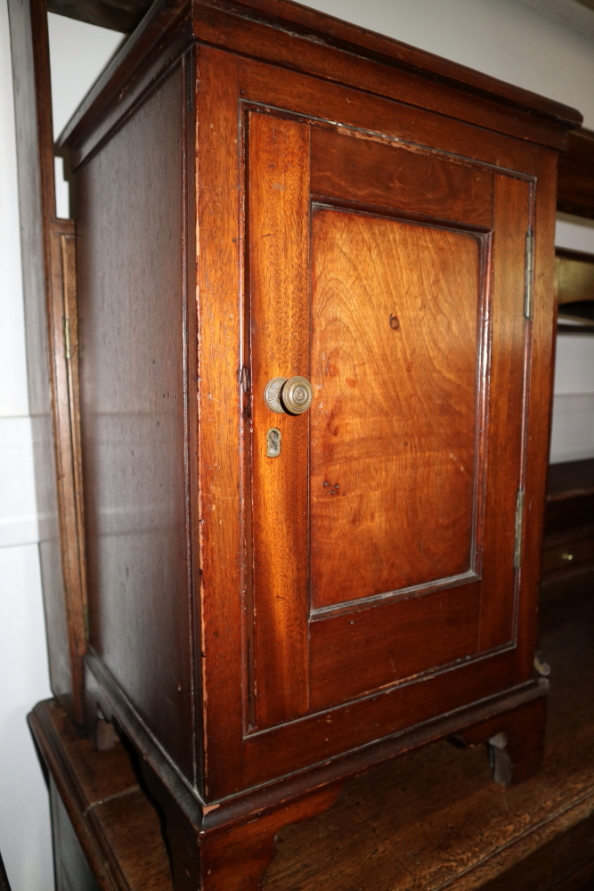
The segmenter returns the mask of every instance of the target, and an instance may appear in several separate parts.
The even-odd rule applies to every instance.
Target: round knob
[[[288,379],[282,387],[281,396],[282,403],[287,412],[294,414],[300,414],[306,411],[312,403],[313,399],[313,390],[310,383],[306,378],[299,376],[295,376]]]
[[[271,410],[280,414],[284,414],[285,410],[281,402],[281,393],[283,386],[287,379],[282,377],[277,377],[270,380],[267,385],[264,392],[264,397],[267,407]]]
[[[286,413],[297,415],[306,411],[311,405],[313,398],[313,390],[309,381],[301,376],[295,376],[288,379],[278,377],[269,381],[265,389],[264,396],[268,408],[277,413]]]

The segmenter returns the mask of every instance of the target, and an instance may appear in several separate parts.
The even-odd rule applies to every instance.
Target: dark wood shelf
[[[557,248],[555,252],[556,256],[556,285],[559,308],[558,324],[557,329],[558,333],[583,335],[594,333],[594,324],[585,323],[594,320],[594,255],[567,249]],[[570,324],[575,320],[579,320],[580,324]]]
[[[443,741],[374,769],[348,784],[333,809],[316,819],[284,829],[277,838],[278,852],[265,878],[264,891],[320,891],[433,891],[446,887],[459,891],[474,889],[532,891],[590,888],[594,870],[594,724],[591,719],[594,701],[594,604],[589,579],[549,587],[542,606],[542,648],[552,667],[550,706],[544,767],[537,777],[508,790],[492,783],[483,746],[463,752]],[[38,704],[31,720],[34,735],[88,856],[92,859],[101,889],[171,889],[166,851],[160,834],[158,816],[141,789],[122,744],[108,752],[96,752],[89,741],[79,736],[55,701]]]
[[[562,577],[583,573],[591,573],[594,568],[594,459],[580,460],[549,465],[542,563],[542,584],[548,584]]]
[[[151,0],[109,0],[48,0],[48,11],[84,22],[124,33],[131,33],[136,27],[151,6]]]
[[[547,501],[551,502],[594,494],[594,459],[585,459],[585,460],[551,464],[549,470],[547,492]]]

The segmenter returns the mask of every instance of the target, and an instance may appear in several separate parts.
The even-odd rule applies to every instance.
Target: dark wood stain
[[[542,561],[542,582],[547,583],[571,576],[594,572],[594,459],[550,464],[548,478]]]
[[[322,816],[281,830],[276,839],[277,854],[265,875],[265,891],[366,891],[371,885],[379,891],[432,891],[445,885],[457,891],[505,891],[511,887],[529,891],[587,891],[594,873],[594,728],[591,721],[594,668],[591,641],[594,625],[593,601],[589,584],[581,579],[548,587],[541,607],[542,645],[553,671],[544,766],[539,775],[523,785],[504,790],[491,784],[483,746],[461,752],[443,741],[374,769],[347,784],[335,805]],[[169,889],[167,857],[153,809],[139,788],[120,743],[110,752],[99,753],[75,732],[62,710],[54,703],[37,706],[31,727],[76,826],[80,809],[88,809],[87,824],[104,846],[105,861],[118,864],[127,884],[114,886],[134,891],[149,888]],[[223,839],[221,854],[230,869],[235,856]]]
[[[49,12],[71,18],[97,26],[125,33],[131,33],[135,28],[149,9],[150,5],[146,0],[48,0],[47,7]]]
[[[193,778],[190,665],[190,621],[187,600],[186,500],[184,362],[185,319],[183,265],[183,123],[184,69],[180,64],[114,138],[83,170],[79,180],[78,225],[81,239],[78,257],[81,364],[81,415],[87,527],[90,644],[139,709],[158,738],[171,751],[187,776]],[[146,164],[137,164],[137,155],[155,131],[161,134]],[[124,651],[118,642],[128,640]]]
[[[569,135],[567,151],[561,156],[559,166],[557,203],[558,211],[594,219],[594,132],[583,127]]]
[[[580,582],[551,590],[542,606],[542,645],[553,670],[544,765],[540,774],[527,783],[507,790],[490,784],[482,746],[462,754],[443,742],[376,769],[347,785],[334,808],[311,822],[283,830],[276,839],[279,852],[266,874],[265,891],[362,891],[371,887],[380,891],[399,891],[412,888],[429,891],[446,886],[457,891],[519,889],[523,891],[544,891],[594,858],[594,726],[591,720],[594,683],[594,661],[591,643],[594,626],[594,603],[588,583]],[[587,865],[584,886],[594,867]]]
[[[64,133],[77,183],[76,230],[33,208],[46,232],[33,254],[51,319],[72,304],[75,232],[80,360],[56,371],[59,411],[54,422],[58,455],[72,458],[61,532],[70,546],[85,524],[90,640],[84,638],[83,547],[61,555],[67,593],[49,601],[62,613],[50,645],[52,664],[62,666],[79,710],[84,649],[85,726],[101,748],[115,741],[106,720],[127,736],[145,783],[162,812],[176,891],[256,891],[274,853],[274,834],[331,806],[347,777],[451,735],[471,747],[498,736],[497,774],[503,783],[530,778],[541,764],[547,684],[535,676],[536,606],[545,488],[554,323],[553,235],[557,152],[580,117],[575,111],[282,0],[158,2],[108,68]],[[114,827],[144,806],[123,767],[125,794],[96,801],[86,818],[73,802],[83,793],[45,708],[35,719],[77,832],[99,875],[104,854],[114,878],[126,850],[135,864],[143,846]],[[281,417],[265,409],[262,390],[271,376],[309,375],[316,395],[310,414]],[[278,459],[265,456],[269,427],[280,427],[284,446]],[[31,133],[23,135],[31,163],[38,162]],[[409,876],[411,848],[398,856]],[[436,860],[433,879],[449,874]],[[80,439],[76,401],[80,370]],[[46,59],[47,34],[37,36]],[[526,274],[533,249],[535,274]]]
[[[53,803],[53,826],[56,855],[62,864],[57,876],[65,883],[58,886],[62,890],[71,887],[73,868],[87,876],[75,849],[79,846],[101,891],[131,891],[135,889],[166,891],[173,889],[167,855],[162,839],[159,817],[141,789],[126,750],[119,741],[109,752],[97,752],[91,741],[78,732],[56,701],[47,701],[39,704],[29,718],[30,725],[49,773],[57,799]],[[95,885],[90,883],[88,889],[94,891]]]

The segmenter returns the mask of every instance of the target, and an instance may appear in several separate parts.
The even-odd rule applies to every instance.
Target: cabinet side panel
[[[182,61],[79,173],[79,252],[82,427],[86,501],[91,645],[154,735],[187,775],[192,776],[191,651],[188,605],[189,565],[186,516],[187,492],[185,416],[185,198],[184,193],[185,79]]]

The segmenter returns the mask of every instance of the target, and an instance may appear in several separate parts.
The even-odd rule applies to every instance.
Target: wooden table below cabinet
[[[580,891],[591,888],[594,877],[594,695],[594,600],[582,579],[549,586],[542,607],[542,642],[545,655],[553,667],[545,761],[541,774],[521,786],[505,789],[491,783],[481,745],[461,756],[446,740],[379,767],[348,783],[335,805],[322,816],[282,830],[276,838],[277,854],[265,876],[264,891],[411,891],[436,891],[447,886],[452,891]],[[91,875],[103,891],[168,891],[172,889],[165,846],[160,834],[157,813],[139,785],[131,760],[120,743],[110,752],[99,752],[77,733],[58,704],[51,700],[38,705],[29,720],[49,773],[92,866]],[[56,856],[80,872],[79,858],[70,838],[56,841]],[[95,885],[76,885],[76,891],[95,891]],[[57,891],[71,887],[65,881]]]

